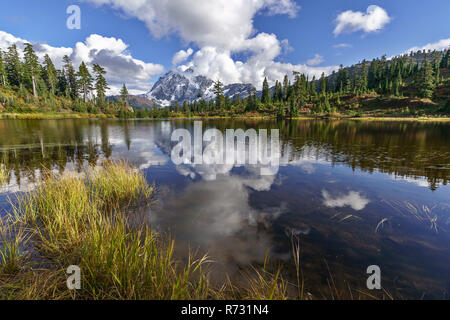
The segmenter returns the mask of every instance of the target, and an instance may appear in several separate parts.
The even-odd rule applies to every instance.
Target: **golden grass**
[[[64,119],[73,119],[108,118],[108,116],[104,114],[94,114],[82,113],[60,112],[55,112],[53,113],[0,113],[0,119],[32,120],[41,120]]]
[[[6,182],[8,178],[8,174],[7,170],[4,165],[0,164],[0,186],[2,186],[5,182],[6,184]]]
[[[0,271],[0,298],[11,299],[22,298],[45,299],[75,298],[82,299],[204,299],[208,297],[208,282],[202,267],[206,262],[206,257],[191,260],[185,265],[178,264],[173,257],[173,242],[162,237],[146,227],[131,228],[128,222],[131,207],[148,200],[154,191],[148,186],[144,177],[124,162],[107,162],[101,170],[88,172],[84,177],[54,175],[49,173],[33,192],[17,197],[9,222],[1,225],[1,233],[2,245]],[[65,270],[71,265],[77,265],[84,271],[82,279],[83,287],[81,291],[69,292],[62,281],[65,277]],[[44,267],[35,266],[38,262],[26,253],[25,238],[29,238],[32,245],[32,252],[37,253]],[[50,286],[45,291],[41,286]]]

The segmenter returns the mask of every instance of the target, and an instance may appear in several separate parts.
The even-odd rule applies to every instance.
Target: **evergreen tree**
[[[34,98],[36,99],[38,98],[37,89],[37,78],[39,74],[40,68],[38,58],[34,51],[33,47],[30,43],[26,43],[24,51],[24,75],[25,79],[31,86]]]
[[[315,96],[317,94],[316,87],[316,79],[314,75],[313,78],[310,84],[310,92],[311,96]]]
[[[93,90],[93,79],[85,63],[83,62],[79,65],[79,70],[77,74],[79,86],[82,94],[83,94],[84,102],[87,103],[88,101],[88,96],[89,92]]]
[[[216,96],[216,106],[219,110],[220,109],[222,108],[224,104],[223,87],[223,83],[218,80],[215,82],[214,83],[214,88],[213,86],[214,92],[214,93]]]
[[[450,49],[448,50],[447,50],[441,61],[440,66],[442,68],[450,68]]]
[[[43,76],[48,88],[52,94],[55,94],[56,90],[57,82],[57,72],[55,67],[51,59],[47,53],[44,58],[44,69]]]
[[[6,86],[8,82],[7,81],[7,74],[3,57],[3,54],[1,50],[0,51],[0,84],[4,86]]]
[[[128,96],[129,94],[125,84],[123,84],[123,86],[120,92],[120,96],[122,104],[124,109],[127,109],[128,101]]]
[[[271,102],[271,95],[269,86],[267,78],[265,78],[263,82],[263,87],[262,91],[261,102],[264,104],[270,104]]]
[[[287,101],[288,97],[289,89],[290,85],[289,84],[289,79],[287,75],[285,75],[283,83],[283,100],[286,101]]]
[[[323,95],[325,95],[327,91],[327,81],[324,73],[323,72],[320,80],[321,90]]]
[[[363,60],[362,66],[362,70],[361,72],[359,89],[362,94],[366,93],[368,88],[368,81],[367,68],[367,64],[366,60]]]
[[[95,76],[95,88],[97,95],[97,102],[99,106],[103,105],[106,95],[106,91],[111,88],[109,88],[106,80],[104,76],[106,74],[106,70],[98,64],[94,64],[93,69]]]
[[[419,86],[419,93],[422,97],[427,98],[432,98],[433,94],[433,90],[435,87],[435,81],[434,74],[432,68],[432,67],[427,58],[427,55],[425,55],[423,66],[421,70],[420,69]]]
[[[63,70],[57,70],[57,91],[59,95],[68,97],[70,96],[69,91],[67,79],[64,68]]]
[[[10,85],[20,87],[22,83],[22,64],[20,60],[18,50],[15,44],[8,48],[8,50],[5,55],[4,62],[5,60],[5,67],[7,75],[7,81]]]
[[[67,87],[69,95],[72,100],[75,100],[78,96],[78,84],[74,67],[73,66],[70,58],[67,55],[63,57],[64,67],[65,74],[67,82]]]

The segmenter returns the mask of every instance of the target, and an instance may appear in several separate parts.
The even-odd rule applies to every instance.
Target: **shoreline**
[[[103,114],[73,113],[0,113],[0,120],[50,120],[73,119],[108,119],[131,120],[178,120],[176,119],[196,120],[235,119],[240,120],[244,119],[259,120],[276,120],[277,116],[255,115],[223,116],[204,116],[182,117],[154,118],[119,118],[114,116]],[[283,120],[327,120],[340,121],[344,120],[361,121],[397,121],[420,122],[450,122],[450,117],[385,117],[363,116],[359,117],[340,115],[342,116],[336,116],[306,115],[290,118],[283,118]]]

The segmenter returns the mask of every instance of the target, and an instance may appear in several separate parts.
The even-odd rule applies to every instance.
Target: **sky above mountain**
[[[0,2],[0,49],[4,50],[13,43],[23,46],[27,41],[33,43],[40,57],[47,53],[52,57],[57,67],[61,67],[61,60],[64,55],[70,55],[76,66],[84,60],[89,65],[98,63],[106,67],[112,93],[117,92],[122,83],[126,83],[132,93],[147,92],[160,75],[172,69],[184,70],[192,66],[196,73],[227,83],[251,83],[259,89],[265,76],[271,84],[296,70],[318,78],[322,72],[330,73],[341,64],[350,65],[365,59],[370,59],[384,55],[392,56],[418,49],[444,49],[450,47],[450,0],[429,0],[425,2],[417,0],[336,0],[332,1],[318,0],[80,0],[42,0],[38,1],[16,0]],[[81,10],[81,29],[70,29],[65,25],[68,18],[67,7],[77,5]]]

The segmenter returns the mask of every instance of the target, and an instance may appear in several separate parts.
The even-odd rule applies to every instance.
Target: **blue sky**
[[[69,53],[76,64],[82,59],[93,60],[88,62],[104,62],[110,74],[113,90],[123,81],[129,82],[131,89],[137,93],[148,90],[161,73],[176,68],[183,70],[189,66],[212,78],[220,78],[225,82],[250,82],[257,85],[265,75],[271,82],[294,69],[312,75],[328,72],[340,64],[349,65],[364,59],[370,59],[383,55],[394,56],[414,47],[421,48],[429,44],[431,48],[438,48],[450,44],[450,0],[428,0],[424,6],[422,1],[402,0],[367,1],[363,0],[337,0],[333,1],[315,0],[216,0],[206,5],[206,0],[180,0],[162,1],[148,0],[142,6],[142,1],[126,0],[43,0],[39,1],[16,0],[0,2],[0,31],[4,32],[0,38],[0,50],[15,40],[49,45],[40,49],[58,60],[63,51]],[[66,8],[74,3],[81,8],[81,30],[70,30],[66,28]],[[173,57],[178,51],[192,49],[192,55],[180,54],[177,63],[173,65]],[[87,40],[93,33],[103,38],[93,38],[88,45]],[[339,16],[341,20],[340,31],[336,31]],[[88,54],[95,51],[98,55],[93,58]],[[57,50],[62,47],[68,50]]]

